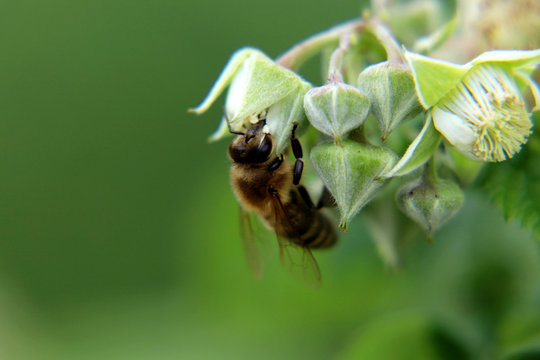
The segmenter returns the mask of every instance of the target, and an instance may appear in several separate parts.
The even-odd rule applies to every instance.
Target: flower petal
[[[466,149],[468,152],[475,140],[475,135],[473,130],[468,125],[466,120],[452,113],[443,110],[438,107],[434,107],[432,115],[435,128],[453,145],[461,149]]]

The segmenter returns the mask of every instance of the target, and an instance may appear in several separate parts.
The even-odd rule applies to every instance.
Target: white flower
[[[416,90],[421,103],[425,109],[431,109],[435,128],[459,151],[474,159],[482,161],[503,161],[515,155],[527,141],[533,127],[516,81],[529,87],[535,102],[533,111],[538,109],[540,98],[538,87],[529,76],[540,61],[540,50],[528,51],[505,51],[499,50],[484,53],[465,65],[457,65],[408,52],[406,56],[413,71]]]
[[[293,72],[277,64],[260,51],[250,48],[245,48],[238,51],[233,55],[203,102],[197,107],[188,111],[198,114],[204,113],[217,99],[224,90],[229,86],[225,109],[225,114],[217,131],[211,136],[210,140],[219,140],[229,134],[227,120],[233,131],[242,131],[249,127],[258,114],[267,111],[266,120],[268,128],[276,143],[275,150],[279,155],[288,144],[294,122],[301,123],[305,118],[302,106],[302,98],[311,86]]]
[[[516,85],[501,68],[493,65],[485,64],[474,69],[433,108],[433,119],[435,128],[444,135],[446,139],[460,151],[472,158],[487,161],[504,161],[520,151],[522,144],[526,143],[531,132],[532,124]]]

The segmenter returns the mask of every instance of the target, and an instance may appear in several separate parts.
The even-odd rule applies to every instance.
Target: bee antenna
[[[224,118],[226,122],[230,133],[232,134],[245,136],[246,134],[242,132],[233,131],[231,125],[225,108],[223,108]]]

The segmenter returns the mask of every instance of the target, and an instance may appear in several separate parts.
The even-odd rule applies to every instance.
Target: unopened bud
[[[386,138],[390,132],[402,122],[412,118],[419,114],[423,109],[418,100],[415,89],[412,73],[405,65],[389,62],[387,61],[367,67],[358,77],[358,87],[368,95],[371,103],[371,109],[373,114],[377,119],[382,133],[382,137]]]
[[[340,227],[346,229],[349,222],[371,199],[378,189],[386,182],[382,177],[393,165],[397,160],[396,153],[386,148],[362,144],[346,139],[341,145],[327,143],[319,144],[311,150],[311,160],[320,177],[335,199],[341,214]]]
[[[359,127],[365,120],[369,112],[369,98],[354,87],[343,83],[332,83],[309,90],[304,97],[304,107],[308,118],[311,124],[321,132],[333,138],[336,143],[341,143],[346,134],[352,130]]]
[[[448,180],[439,180],[429,181],[422,177],[421,179],[412,183],[406,185],[399,190],[397,194],[397,202],[402,211],[409,217],[420,225],[429,235],[435,231],[453,216],[462,206],[464,199],[463,193],[457,184]]]

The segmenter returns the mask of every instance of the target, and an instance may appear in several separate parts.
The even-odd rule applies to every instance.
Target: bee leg
[[[292,130],[291,139],[291,147],[294,155],[296,159],[293,172],[293,185],[299,185],[303,170],[304,164],[302,159],[303,155],[303,151],[299,140],[295,134],[296,128],[298,127],[298,123],[295,122]]]
[[[323,207],[327,207],[331,208],[336,207],[336,202],[334,198],[325,185],[324,187],[319,200],[317,204],[316,208],[319,209]]]
[[[302,159],[296,159],[294,167],[293,178],[293,183],[294,185],[298,185],[300,182],[303,170],[304,164]]]
[[[306,189],[303,185],[301,185],[297,187],[300,195],[306,204],[311,209],[316,209],[316,208],[309,194]]]
[[[283,162],[284,159],[283,154],[282,154],[280,158],[276,158],[269,166],[268,169],[269,171],[273,171],[279,168]]]
[[[227,124],[229,132],[232,134],[245,136],[246,134],[242,132],[233,131],[227,115],[226,110],[227,109],[223,108],[224,116],[224,118]]]

